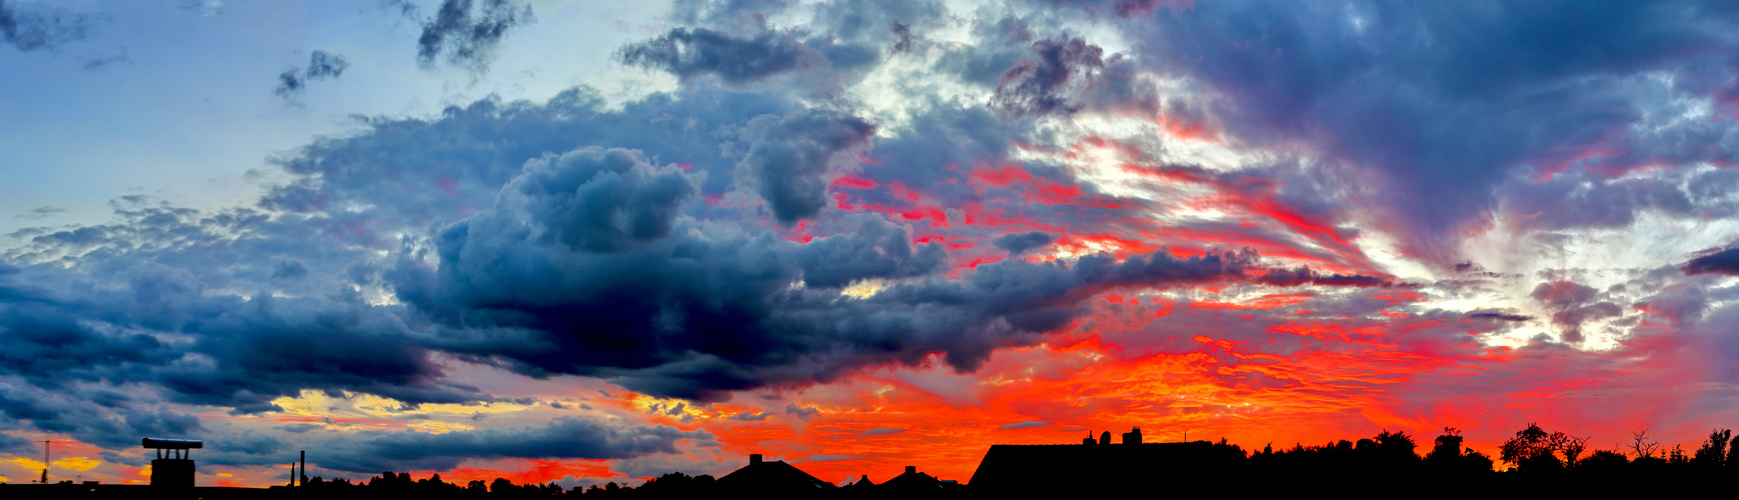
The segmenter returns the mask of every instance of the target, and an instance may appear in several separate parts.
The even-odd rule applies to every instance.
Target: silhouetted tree
[[[1463,456],[1462,465],[1466,471],[1476,473],[1489,473],[1493,471],[1494,461],[1487,455],[1467,447]]]
[[[650,480],[635,489],[643,495],[664,496],[668,497],[698,495],[707,493],[713,485],[714,479],[711,475],[689,476],[680,472],[673,472]]]
[[[1685,454],[1681,444],[1675,444],[1669,455],[1668,463],[1674,465],[1686,465],[1690,463],[1689,456]]]
[[[1512,464],[1516,469],[1526,472],[1541,472],[1561,469],[1564,465],[1556,454],[1568,438],[1562,433],[1549,433],[1534,423],[1529,423],[1527,427],[1516,433],[1515,437],[1505,442],[1500,448],[1500,458],[1505,462]]]
[[[1492,471],[1492,462],[1489,457],[1470,448],[1463,449],[1464,440],[1458,428],[1444,427],[1444,434],[1436,438],[1432,449],[1424,458],[1424,462],[1428,467],[1441,473],[1463,474],[1488,473]]]
[[[1731,438],[1731,431],[1726,429],[1717,429],[1712,431],[1709,437],[1695,453],[1693,460],[1699,467],[1707,471],[1720,471],[1725,467],[1728,445]]]
[[[1429,462],[1449,460],[1459,458],[1461,454],[1463,439],[1458,428],[1445,426],[1443,435],[1438,436],[1434,441],[1433,449],[1426,455],[1425,460]]]
[[[1559,446],[1559,451],[1563,454],[1565,466],[1570,467],[1576,466],[1579,462],[1580,456],[1586,448],[1586,442],[1590,437],[1578,437],[1555,433],[1557,435],[1562,436]]]
[[[1578,472],[1592,477],[1611,478],[1618,477],[1625,473],[1630,462],[1624,454],[1613,450],[1596,450],[1587,458],[1580,461],[1577,467]]]
[[[1390,433],[1385,429],[1375,437],[1378,454],[1386,460],[1392,460],[1400,462],[1409,462],[1416,461],[1420,458],[1414,452],[1417,446],[1413,439],[1402,431]]]
[[[1631,446],[1633,454],[1639,459],[1655,458],[1659,450],[1659,442],[1651,439],[1647,436],[1647,429],[1639,431],[1633,431],[1633,442]]]
[[[1729,450],[1725,462],[1729,471],[1739,472],[1739,439],[1729,440]]]

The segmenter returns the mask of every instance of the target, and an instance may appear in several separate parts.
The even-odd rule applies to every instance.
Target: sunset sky
[[[669,472],[724,475],[760,452],[829,481],[893,478],[906,466],[964,483],[992,443],[1065,443],[1140,426],[1149,442],[1213,438],[1260,450],[1405,431],[1422,444],[1452,426],[1486,454],[1531,421],[1615,449],[1636,431],[1691,449],[1713,428],[1739,427],[1739,2],[1724,1],[954,0],[329,0],[0,0],[0,481],[35,481],[48,439],[53,478],[143,483],[150,475],[140,437],[200,439],[198,484],[262,487],[287,482],[289,462],[307,449],[310,475],[364,479],[387,470],[469,479],[629,485]]]

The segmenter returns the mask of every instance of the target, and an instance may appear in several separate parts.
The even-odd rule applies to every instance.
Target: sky
[[[1221,439],[1255,450],[1405,431],[1422,443],[1452,427],[1485,453],[1532,421],[1614,450],[1641,433],[1690,449],[1711,429],[1739,425],[1739,141],[1739,9],[1732,2],[1237,0],[695,0],[600,2],[545,0],[217,1],[0,0],[0,412],[0,482],[37,479],[48,440],[51,477],[121,483],[150,477],[141,437],[198,438],[199,484],[262,487],[287,482],[289,462],[306,449],[311,477],[363,479],[387,470],[465,480],[631,485],[670,472],[724,475],[758,452],[832,482],[890,479],[906,466],[964,482],[990,444],[1077,443],[1085,435],[1140,427],[1149,441]]]

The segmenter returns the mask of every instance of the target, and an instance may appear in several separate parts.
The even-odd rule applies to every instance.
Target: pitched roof
[[[744,491],[809,491],[834,488],[833,484],[816,478],[783,461],[764,461],[757,463],[752,463],[719,479],[716,484],[722,489]]]
[[[904,473],[881,484],[880,487],[891,489],[936,489],[941,488],[941,484],[938,479],[928,474],[914,471]]]

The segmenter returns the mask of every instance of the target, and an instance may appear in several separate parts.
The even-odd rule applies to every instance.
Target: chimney
[[[909,466],[905,466],[905,473],[908,474],[912,474],[916,473],[916,469],[915,466],[913,466],[907,465]]]
[[[306,453],[304,449],[300,454],[300,472],[298,485],[302,485],[306,483]]]
[[[749,454],[750,465],[757,465],[763,462],[763,454]]]

